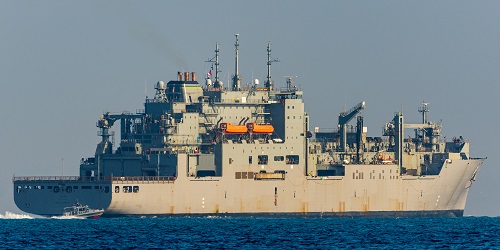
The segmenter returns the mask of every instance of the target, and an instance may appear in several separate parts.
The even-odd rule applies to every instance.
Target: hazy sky
[[[95,124],[102,112],[135,111],[142,108],[145,95],[153,96],[155,81],[176,79],[176,71],[196,71],[200,77],[211,67],[205,61],[213,57],[216,42],[220,43],[220,59],[223,81],[234,72],[234,33],[240,33],[240,73],[245,84],[255,77],[263,83],[266,75],[266,46],[269,41],[273,44],[271,55],[281,61],[273,64],[272,75],[275,82],[282,87],[286,76],[297,76],[296,83],[305,91],[304,98],[313,126],[332,128],[336,126],[338,112],[365,100],[367,105],[364,114],[369,136],[380,136],[384,124],[392,119],[394,112],[404,110],[406,122],[421,121],[417,108],[423,100],[430,103],[429,119],[443,123],[443,134],[449,138],[462,135],[470,140],[472,156],[487,158],[470,190],[465,215],[500,216],[500,177],[498,165],[500,158],[500,121],[498,98],[500,91],[500,1],[331,1],[181,1],[4,1],[0,2],[0,110],[2,114],[0,136],[0,213],[8,211],[20,213],[13,201],[12,176],[41,175],[60,176],[64,165],[64,175],[78,175],[79,160],[84,157],[91,157],[99,140]]]

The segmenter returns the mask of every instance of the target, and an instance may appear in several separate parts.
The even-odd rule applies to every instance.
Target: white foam
[[[0,219],[34,219],[34,218],[27,214],[17,214],[7,211],[6,211],[4,215],[0,214]]]
[[[209,215],[207,216],[206,217],[206,218],[211,219],[216,219],[223,218],[221,216]]]
[[[50,218],[55,219],[85,219],[84,217],[72,216],[53,216]]]

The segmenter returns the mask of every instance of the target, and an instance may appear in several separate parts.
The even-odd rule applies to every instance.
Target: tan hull
[[[439,175],[418,177],[396,174],[397,165],[347,165],[345,176],[322,178],[305,177],[298,171],[288,171],[285,180],[271,180],[257,181],[253,179],[236,179],[230,174],[220,177],[208,177],[204,178],[182,177],[170,183],[113,181],[113,187],[138,186],[139,190],[135,193],[113,193],[111,202],[106,211],[107,215],[172,214],[216,214],[293,213],[305,214],[324,213],[377,212],[444,211],[463,211],[464,209],[469,186],[482,160],[465,160],[446,164]]]

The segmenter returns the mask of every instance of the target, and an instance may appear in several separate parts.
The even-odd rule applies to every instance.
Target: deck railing
[[[65,181],[84,182],[88,182],[111,181],[167,181],[173,181],[177,178],[173,176],[136,176],[116,177],[112,176],[102,177],[92,177],[70,176],[21,176],[17,177],[13,177],[13,182],[18,181]]]

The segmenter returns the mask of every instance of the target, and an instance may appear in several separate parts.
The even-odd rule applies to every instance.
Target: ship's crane
[[[102,142],[107,142],[112,134],[108,131],[114,124],[117,120],[121,120],[121,129],[122,133],[121,136],[123,140],[125,134],[130,133],[130,127],[131,123],[130,120],[140,118],[143,116],[139,114],[133,114],[125,113],[113,115],[108,112],[102,114],[96,125],[100,130],[98,135],[102,137]]]
[[[363,101],[358,104],[346,112],[341,112],[338,117],[339,121],[338,123],[340,130],[339,129],[340,137],[340,144],[341,150],[342,152],[346,152],[346,148],[347,134],[346,125],[361,111],[365,108],[365,102]]]

